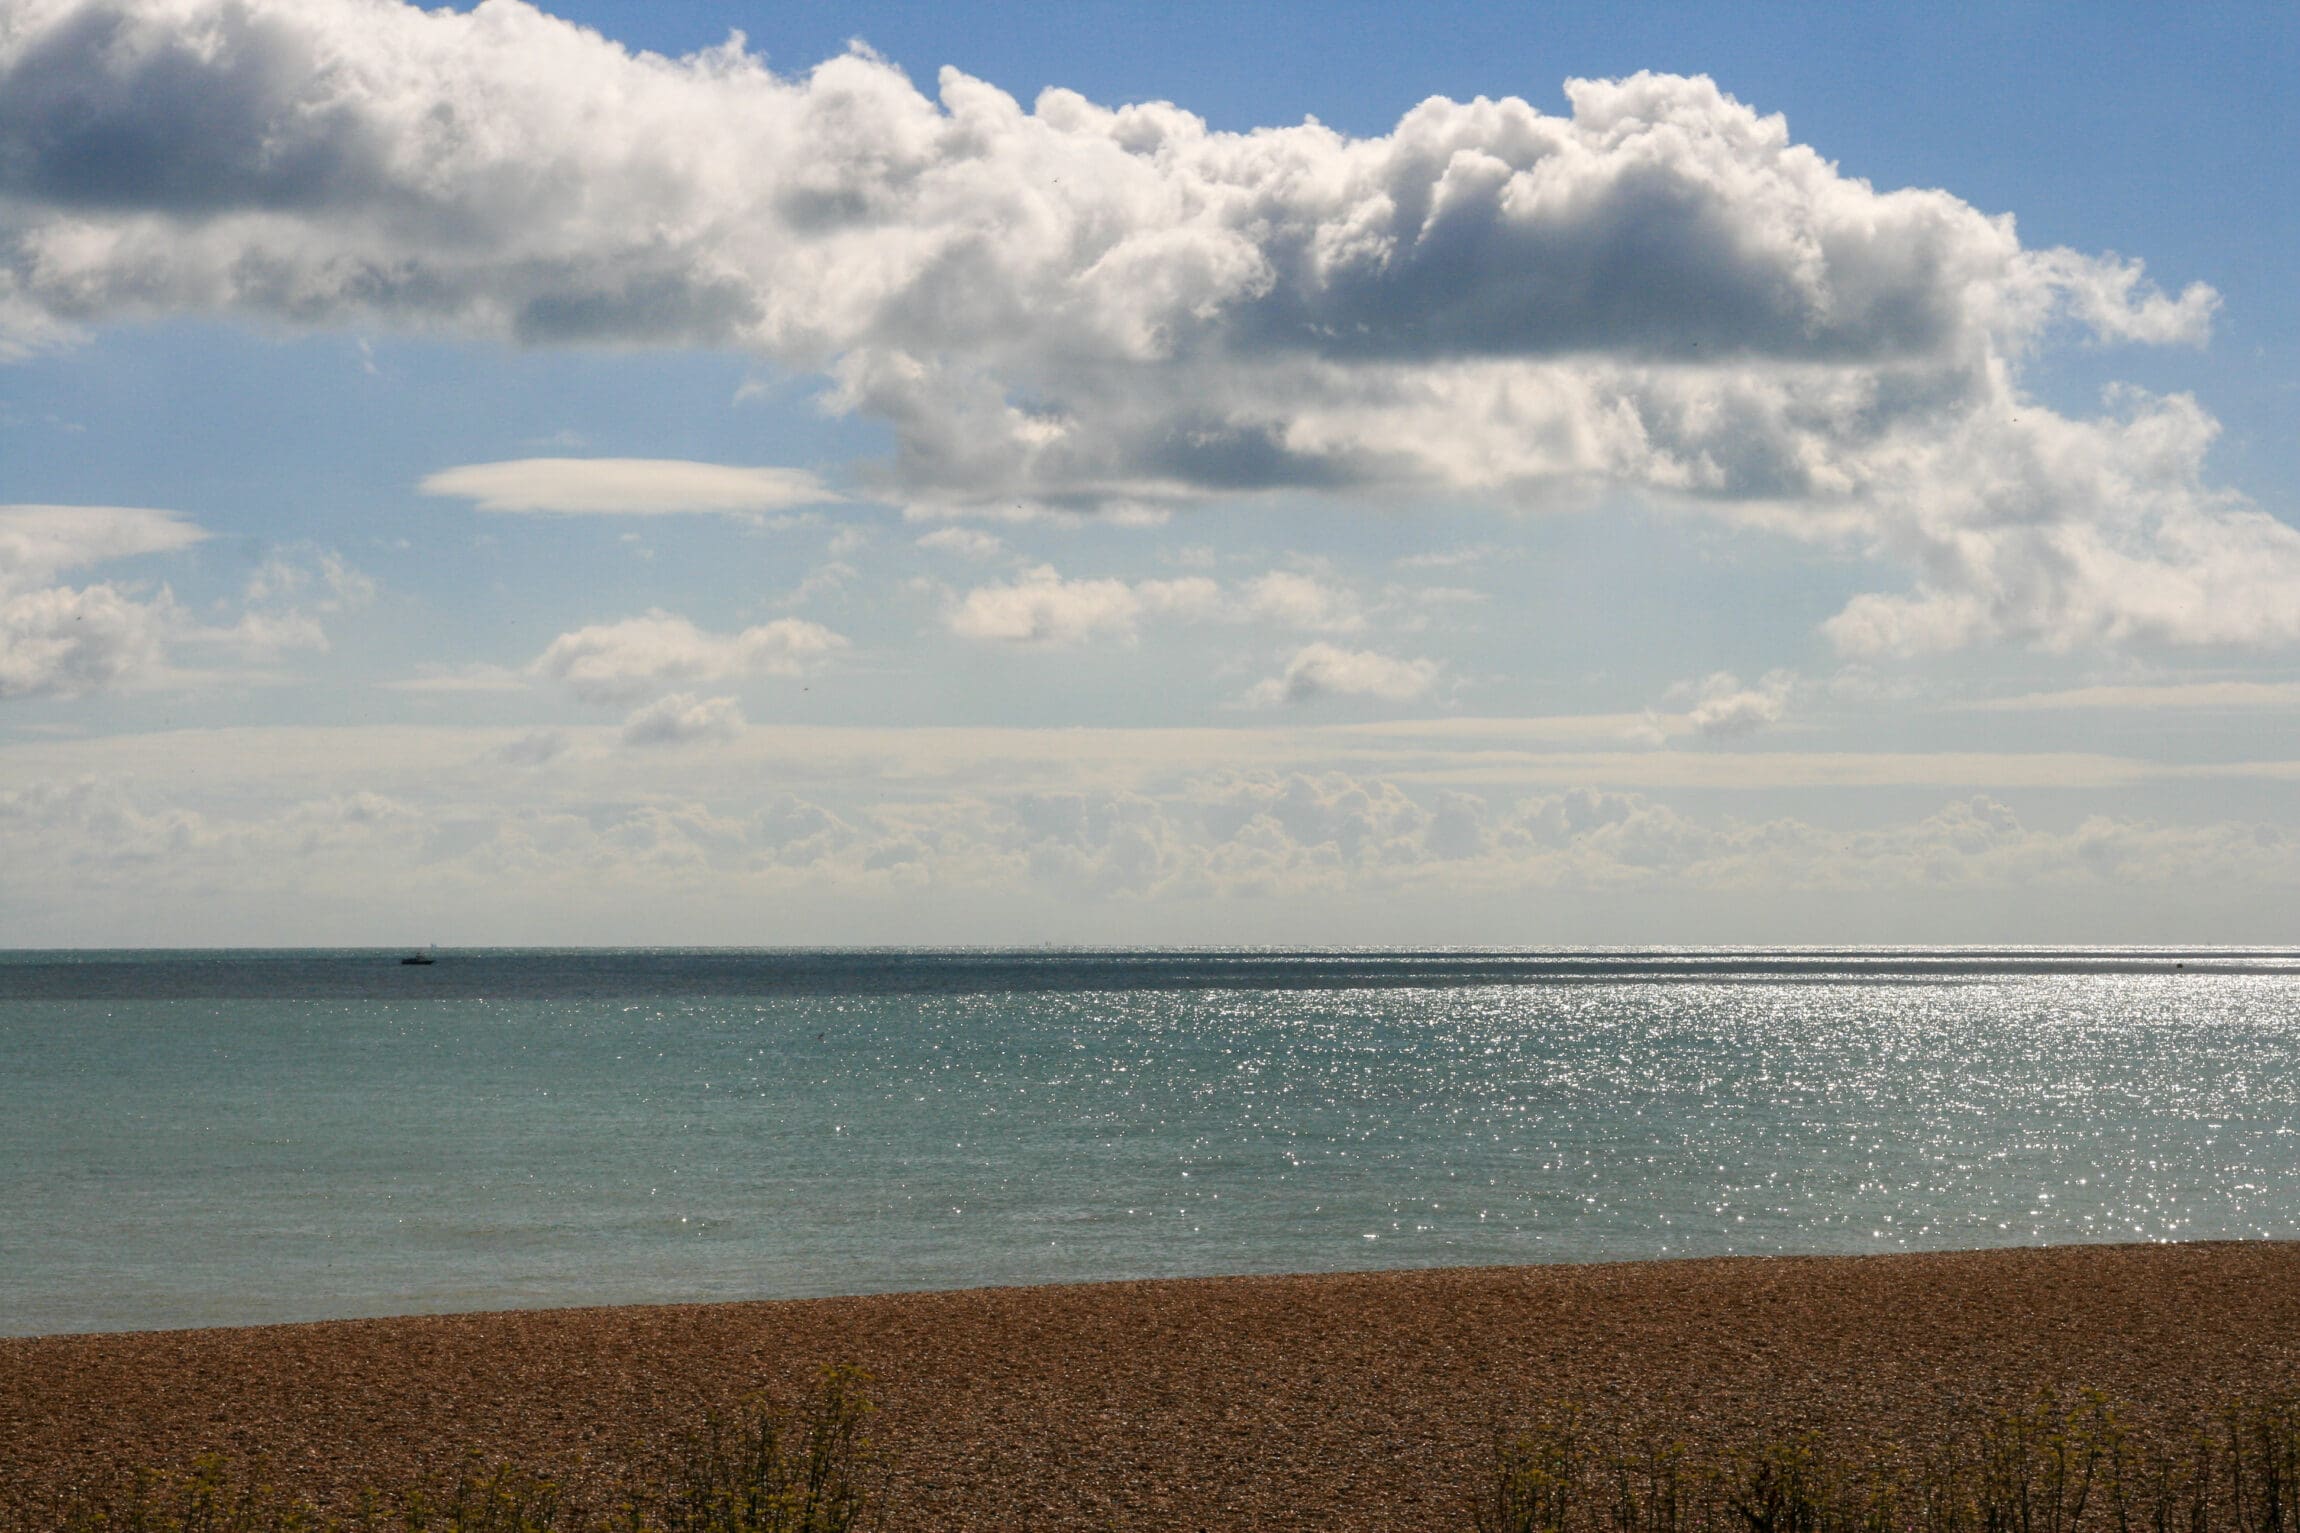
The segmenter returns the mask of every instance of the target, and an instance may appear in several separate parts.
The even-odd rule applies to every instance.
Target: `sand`
[[[2041,1385],[2102,1388],[2166,1419],[2239,1395],[2300,1386],[2300,1242],[2263,1242],[1839,1258],[1744,1259],[1161,1281],[758,1303],[489,1313],[235,1329],[0,1340],[0,1483],[52,1487],[126,1463],[181,1464],[202,1449],[261,1455],[317,1496],[449,1471],[472,1449],[604,1483],[701,1408],[761,1386],[791,1391],[827,1362],[857,1363],[875,1375],[879,1435],[892,1464],[884,1526],[897,1529],[1466,1528],[1465,1493],[1494,1428],[1542,1398],[1579,1398],[1606,1412],[1643,1412],[1717,1441],[1763,1426],[1805,1423],[1915,1438]]]

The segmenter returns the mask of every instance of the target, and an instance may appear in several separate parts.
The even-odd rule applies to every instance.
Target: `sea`
[[[542,1306],[735,1300],[1186,1275],[2300,1236],[2300,950],[2014,949],[1807,950],[439,950],[427,966],[379,951],[0,952],[0,1332],[21,1335]]]

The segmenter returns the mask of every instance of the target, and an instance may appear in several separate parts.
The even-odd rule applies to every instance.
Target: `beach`
[[[2041,1387],[2103,1389],[2150,1422],[2176,1423],[2227,1399],[2300,1385],[2300,1242],[2023,1248],[1942,1254],[1728,1259],[1166,1280],[749,1303],[546,1310],[0,1340],[0,1427],[9,1489],[42,1491],[134,1465],[182,1465],[204,1450],[265,1459],[280,1480],[338,1505],[363,1486],[448,1476],[474,1452],[603,1489],[700,1412],[763,1388],[795,1399],[824,1365],[851,1364],[872,1374],[887,1528],[1467,1528],[1466,1494],[1495,1432],[1548,1401],[1582,1401],[1598,1416],[1718,1444],[1789,1426],[1918,1443]]]

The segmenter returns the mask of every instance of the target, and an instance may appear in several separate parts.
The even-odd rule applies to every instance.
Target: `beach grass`
[[[1550,1406],[1514,1429],[1496,1433],[1483,1483],[1457,1488],[1462,1533],[2300,1533],[2300,1395],[2231,1402],[2209,1420],[2146,1436],[2127,1427],[2127,1410],[2096,1391],[2067,1398],[2044,1390],[2023,1408],[1986,1414],[1935,1444],[1848,1446],[1811,1431],[1700,1451],[1662,1433],[1631,1430],[1581,1406]],[[48,1505],[18,1504],[10,1519],[19,1533],[841,1533],[912,1525],[884,1498],[866,1374],[845,1366],[824,1371],[812,1396],[789,1406],[758,1397],[733,1412],[713,1412],[663,1445],[642,1485],[605,1500],[583,1495],[579,1478],[475,1460],[444,1486],[372,1487],[348,1510],[325,1511],[264,1466],[207,1455],[177,1473],[142,1468]],[[1221,1525],[1185,1506],[1176,1526]]]
[[[2300,1528],[2300,1395],[2231,1402],[2207,1421],[2145,1436],[2127,1427],[2128,1410],[2093,1390],[2070,1399],[2045,1389],[2023,1408],[1990,1413],[1927,1445],[1835,1443],[1819,1430],[1744,1444],[1702,1457],[1666,1436],[1627,1433],[1571,1406],[1549,1409],[1526,1428],[1496,1437],[1490,1470],[1469,1517],[1476,1533],[2291,1533]]]
[[[663,1445],[638,1485],[608,1497],[584,1494],[581,1477],[474,1458],[447,1484],[369,1487],[348,1510],[327,1511],[269,1465],[206,1454],[175,1473],[145,1466],[43,1505],[27,1501],[11,1508],[18,1533],[614,1533],[849,1533],[863,1526],[880,1479],[870,1428],[869,1376],[847,1366],[825,1369],[811,1398],[792,1406],[758,1395],[731,1412],[713,1412]]]
[[[0,1531],[263,1527],[472,1528],[736,1527],[829,1518],[887,1533],[1166,1533],[1167,1529],[1470,1533],[1484,1524],[1572,1533],[1929,1533],[2296,1533],[2291,1397],[2300,1382],[2300,1241],[1211,1278],[708,1305],[521,1311],[0,1340]],[[841,1405],[823,1404],[823,1367],[868,1369]],[[746,1398],[764,1389],[773,1399],[773,1452],[763,1450]]]

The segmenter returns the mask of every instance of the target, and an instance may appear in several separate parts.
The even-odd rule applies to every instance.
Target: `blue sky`
[[[0,942],[1090,942],[2277,941],[2300,868],[2300,470],[2289,8],[1452,7],[505,5],[427,12],[374,0],[13,0],[0,17]]]

